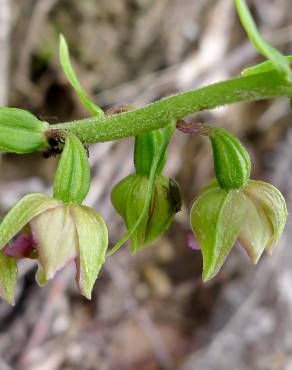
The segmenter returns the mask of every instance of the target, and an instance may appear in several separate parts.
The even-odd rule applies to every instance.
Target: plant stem
[[[240,77],[213,84],[208,86],[174,95],[132,111],[101,118],[95,117],[52,125],[49,127],[53,130],[68,130],[72,133],[78,136],[81,141],[88,144],[92,143],[110,141],[126,137],[135,136],[146,132],[152,130],[164,127],[172,120],[177,120],[187,115],[201,111],[232,103],[247,101],[253,101],[275,97],[283,96],[292,97],[292,84],[286,81],[274,71],[243,77]]]

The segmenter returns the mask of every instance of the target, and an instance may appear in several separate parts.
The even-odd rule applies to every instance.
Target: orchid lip
[[[36,248],[36,244],[32,234],[28,234],[24,233],[19,236],[16,239],[13,243],[9,244],[6,245],[3,249],[3,253],[7,256],[13,257],[17,259],[24,258],[30,258],[35,250]]]

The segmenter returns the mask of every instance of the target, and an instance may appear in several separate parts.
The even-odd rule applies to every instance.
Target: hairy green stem
[[[78,136],[81,141],[88,144],[92,143],[110,141],[126,137],[135,136],[146,132],[152,130],[164,127],[172,120],[177,120],[190,114],[228,104],[246,101],[254,101],[269,98],[283,96],[292,97],[292,84],[286,81],[274,71],[243,77],[240,77],[217,83],[204,87],[168,97],[156,102],[129,112],[119,114],[105,117],[95,117],[52,125],[49,127],[53,130],[68,130],[72,133]]]

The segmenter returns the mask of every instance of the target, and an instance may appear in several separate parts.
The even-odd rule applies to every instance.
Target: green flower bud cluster
[[[99,133],[99,141],[139,134],[135,137],[134,158],[135,172],[120,181],[112,190],[111,197],[113,205],[124,221],[128,232],[111,250],[110,255],[119,249],[127,240],[131,239],[131,252],[135,253],[158,238],[171,224],[176,213],[180,211],[182,204],[180,188],[176,181],[163,175],[166,159],[167,148],[176,126],[174,118],[191,113],[205,106],[206,88],[191,92],[145,107],[136,130],[132,124],[135,120],[129,112],[128,127],[115,125],[115,119],[106,119],[103,111],[86,95],[71,65],[68,47],[65,38],[60,36],[60,61],[66,76],[85,107],[95,118],[86,120],[86,125],[77,127],[80,122],[56,125],[49,129],[48,123],[42,121],[30,113],[21,109],[0,107],[0,151],[22,154],[41,150],[46,157],[61,153],[54,180],[54,192],[53,197],[38,193],[27,194],[13,207],[0,224],[0,295],[10,303],[14,304],[14,293],[17,282],[17,259],[28,258],[36,260],[38,264],[36,279],[39,285],[43,285],[68,263],[74,261],[76,268],[76,280],[83,295],[90,300],[94,283],[105,260],[108,243],[107,227],[101,215],[94,210],[82,204],[89,190],[90,182],[90,170],[86,150],[83,144],[97,141],[95,133]],[[224,129],[205,126],[199,132],[209,137],[213,151],[214,167],[216,178],[200,192],[191,209],[191,226],[200,244],[203,260],[203,280],[207,281],[217,274],[237,239],[241,243],[255,264],[264,251],[271,254],[284,229],[287,217],[286,203],[281,193],[273,185],[260,181],[250,180],[251,166],[249,155],[239,140]],[[252,98],[289,95],[291,90],[287,81],[291,81],[290,60],[274,49],[261,38],[243,0],[235,0],[241,21],[255,47],[269,60],[262,64],[244,71],[245,76],[254,75],[254,78],[237,79],[209,87],[210,93],[208,108],[214,107],[223,102],[217,98],[233,86],[234,97],[226,99],[228,103],[241,100],[245,90]],[[268,84],[261,74],[268,72],[271,79]],[[187,109],[195,101],[195,109]],[[171,122],[162,130],[156,128],[164,126],[167,122]],[[254,89],[259,89],[263,92],[256,95]],[[160,105],[171,109],[158,110]],[[153,120],[150,126],[141,123]],[[186,108],[182,111],[178,104],[183,104]]]
[[[191,209],[191,226],[199,241],[203,258],[203,280],[206,281],[214,277],[221,267],[237,239],[243,245],[253,262],[257,263],[264,250],[271,254],[276,243],[282,234],[288,214],[284,198],[278,189],[272,185],[262,181],[250,180],[250,160],[247,152],[238,139],[223,129],[208,127],[208,135],[212,144],[216,178],[200,192]]]

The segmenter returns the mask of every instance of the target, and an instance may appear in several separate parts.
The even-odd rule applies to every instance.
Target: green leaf
[[[0,250],[30,221],[36,216],[48,209],[56,207],[60,204],[58,201],[40,193],[32,193],[22,198],[8,213],[5,217],[0,225]]]
[[[254,74],[270,72],[276,69],[273,62],[269,60],[262,63],[246,68],[242,71],[242,75],[245,76],[254,75]],[[292,55],[288,55],[290,56],[285,56],[286,60],[290,63],[292,62]]]
[[[279,74],[288,81],[292,81],[292,73],[290,67],[289,62],[285,56],[281,54],[278,50],[274,48],[267,42],[262,38],[258,31],[255,23],[246,4],[244,0],[234,0],[237,11],[242,24],[250,40],[257,50],[261,54],[271,61],[274,67]]]
[[[61,64],[64,72],[70,83],[75,90],[79,97],[82,103],[88,110],[92,115],[97,116],[103,117],[104,113],[101,108],[92,102],[86,94],[79,82],[71,64],[68,46],[66,40],[63,35],[60,35],[60,46],[59,55]]]
[[[246,209],[240,192],[236,190],[225,191],[218,187],[211,186],[201,193],[194,203],[191,210],[191,225],[193,230],[197,236],[203,257],[203,280],[207,281],[214,277],[222,266],[234,243],[238,236],[246,213]]]
[[[17,282],[18,272],[16,261],[14,258],[6,256],[0,251],[0,296],[8,302],[9,304],[14,305],[15,301],[15,290]]]
[[[100,270],[105,261],[105,257],[108,244],[108,234],[107,227],[102,217],[97,212],[90,208],[85,206],[81,206],[77,207],[72,207],[72,214],[75,221],[79,242],[79,250],[80,254],[79,261],[79,266],[78,281],[81,292],[87,299],[91,299],[91,292]]]
[[[58,164],[54,179],[54,197],[66,203],[72,203],[81,204],[89,191],[90,183],[90,168],[86,151],[83,145],[77,137],[73,135],[68,135],[66,138],[65,145]]]
[[[272,185],[268,183],[262,181],[250,180],[247,186],[243,192],[255,202],[260,205],[263,210],[268,218],[273,228],[273,234],[271,239],[266,248],[266,251],[271,254],[275,244],[280,238],[282,234],[287,220],[288,214],[286,203],[284,198],[280,191]]]

